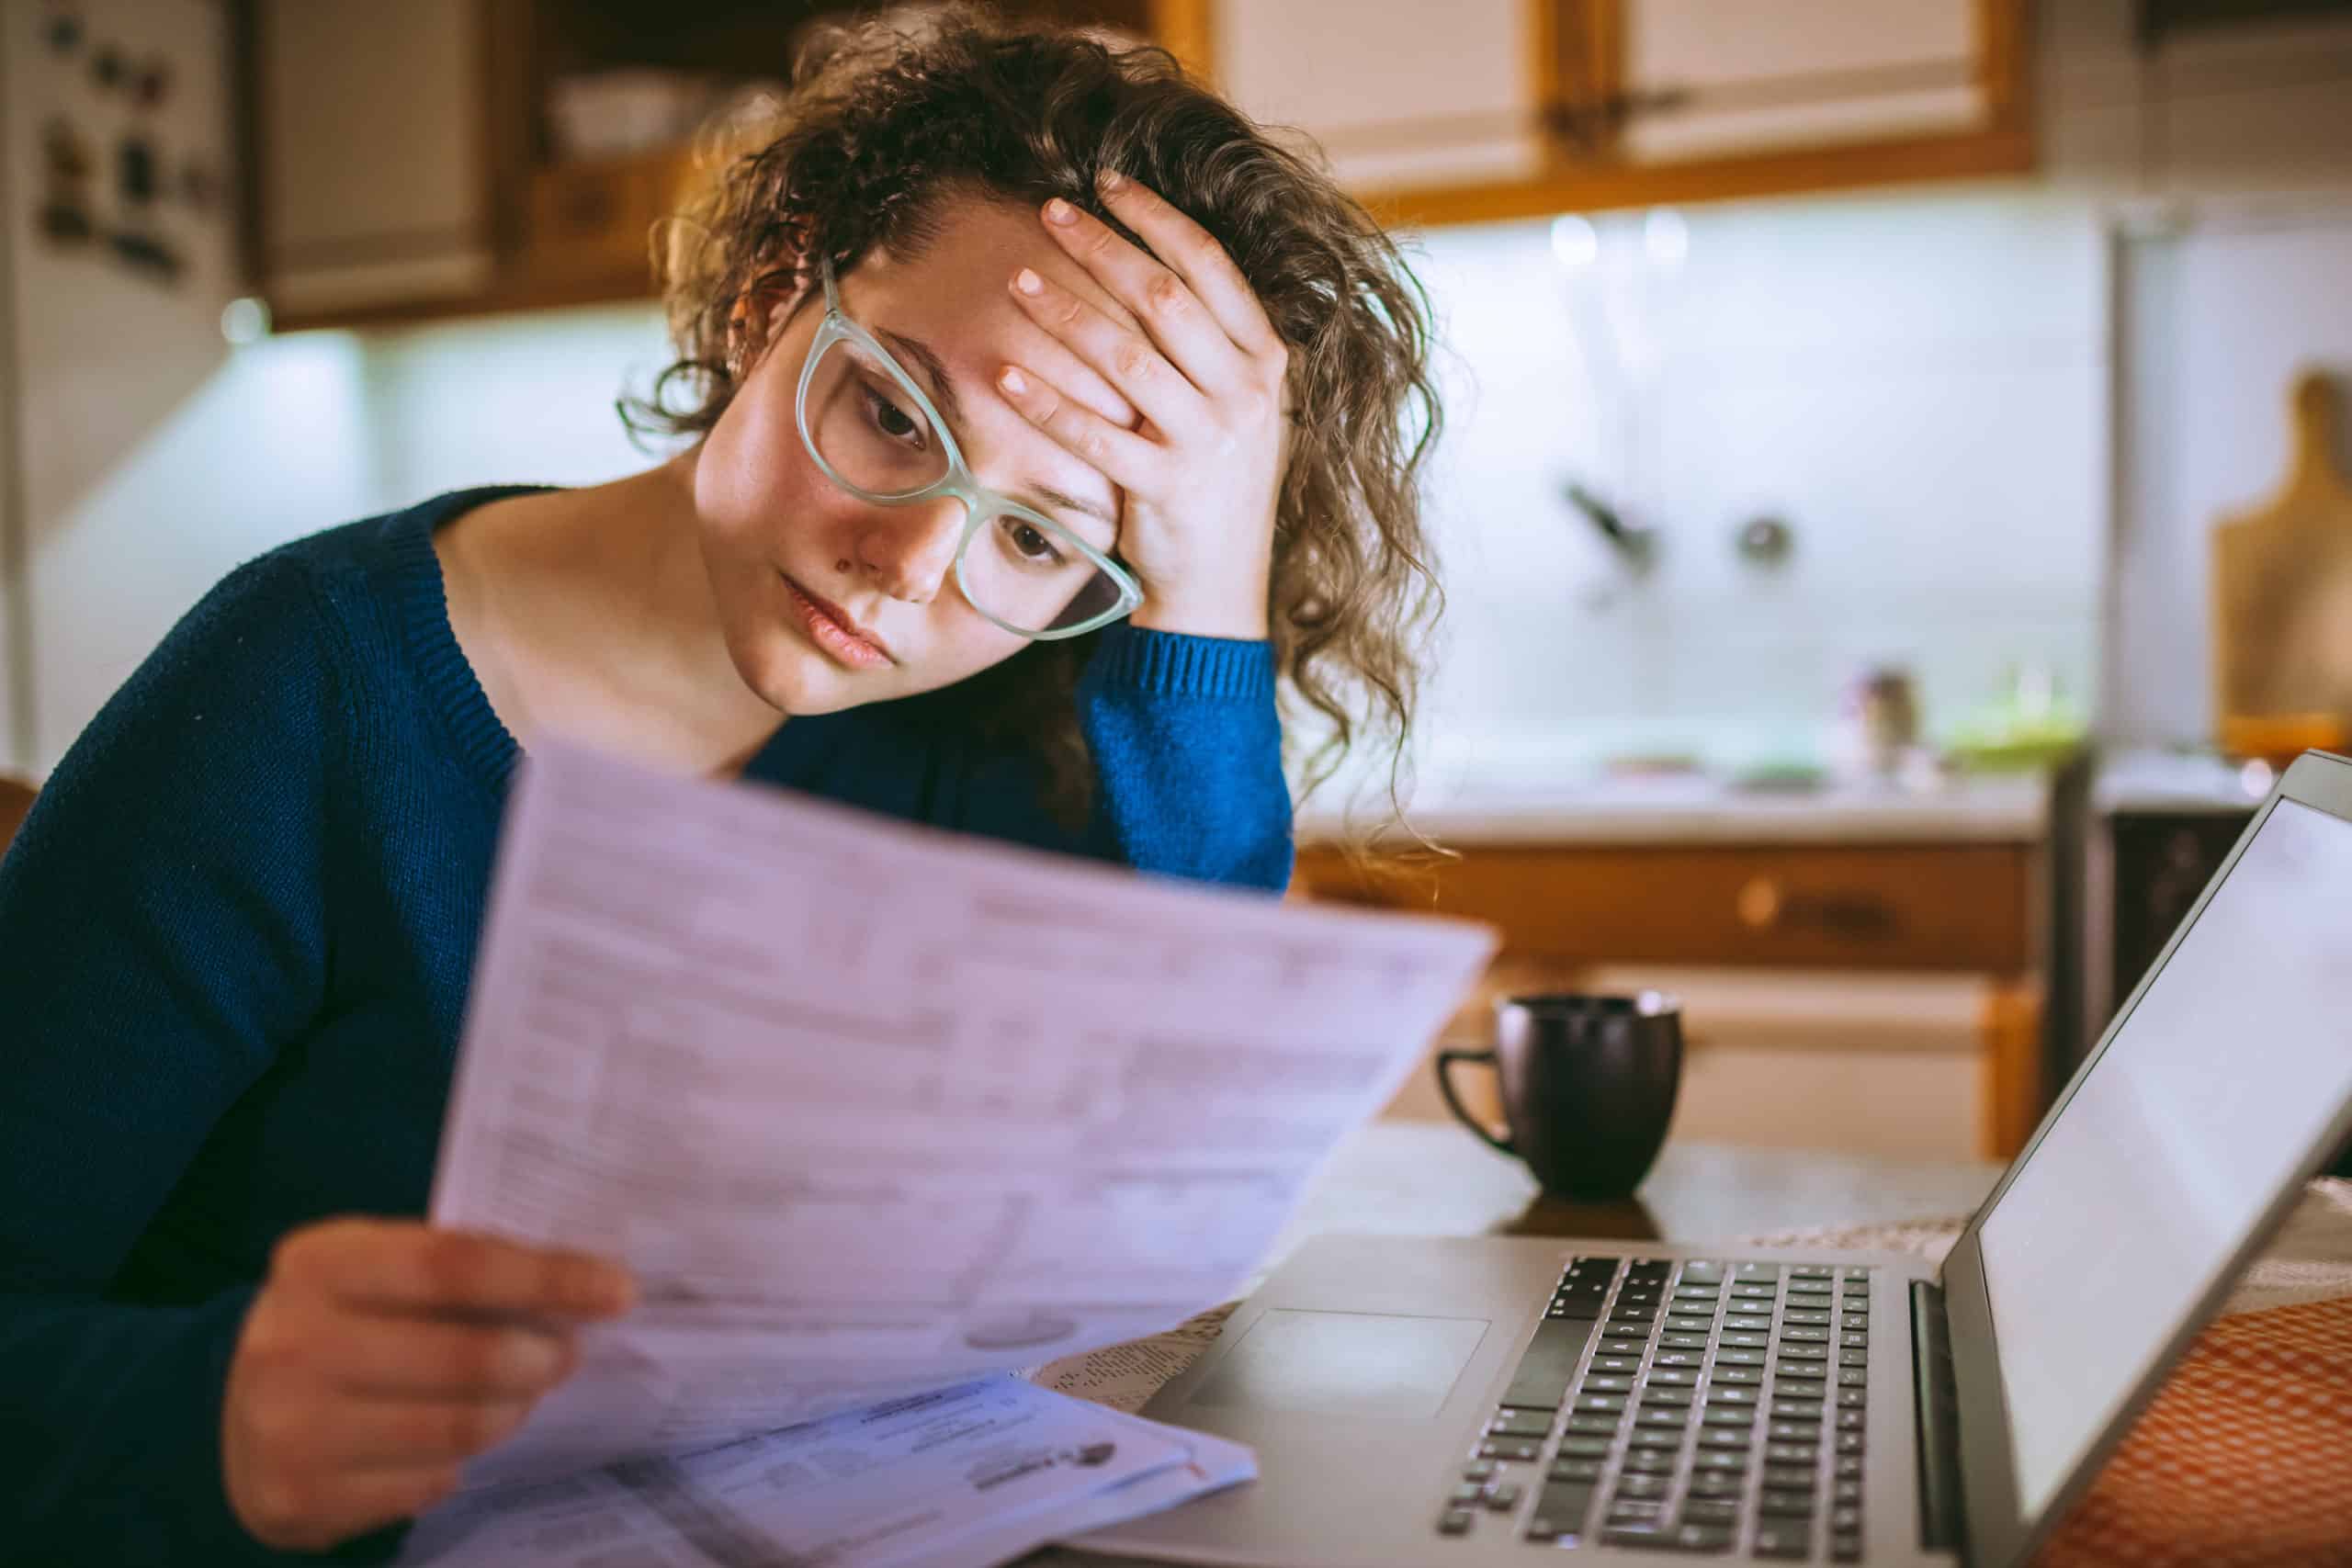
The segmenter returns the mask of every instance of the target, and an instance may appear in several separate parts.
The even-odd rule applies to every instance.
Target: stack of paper
[[[659,1519],[705,1560],[773,1562],[786,1517],[829,1563],[988,1562],[1055,1535],[1125,1517],[1250,1473],[1247,1453],[1002,1379],[975,1380],[1167,1329],[1237,1292],[1339,1138],[1389,1097],[1490,953],[1491,933],[1462,923],[1300,907],[958,838],[754,787],[673,779],[556,745],[527,761],[510,806],[434,1196],[435,1223],[624,1258],[639,1279],[640,1308],[583,1336],[582,1368],[468,1476],[506,1498],[464,1496],[417,1533],[411,1551],[468,1553],[505,1528],[588,1542],[628,1519]],[[1101,1465],[1056,1461],[984,1487],[972,1478],[1010,1454],[1087,1452],[1114,1445]],[[841,1495],[854,1472],[899,1510],[837,1517],[808,1499]],[[716,1553],[741,1529],[758,1553]],[[569,1491],[508,1490],[557,1477]],[[513,1562],[552,1549],[503,1547]]]

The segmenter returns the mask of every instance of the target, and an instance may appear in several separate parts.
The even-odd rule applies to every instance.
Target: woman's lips
[[[837,605],[808,592],[790,577],[780,573],[808,633],[820,649],[849,668],[861,670],[888,669],[894,661],[883,645],[854,629],[854,624]]]

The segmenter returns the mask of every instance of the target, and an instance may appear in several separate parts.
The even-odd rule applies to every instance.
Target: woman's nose
[[[950,497],[940,497],[912,505],[873,508],[873,519],[859,541],[859,557],[892,598],[916,604],[928,604],[937,594],[952,565],[967,514],[964,502]]]

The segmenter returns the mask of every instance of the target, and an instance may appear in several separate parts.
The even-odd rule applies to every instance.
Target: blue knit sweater
[[[431,530],[504,489],[467,491],[305,538],[239,568],[193,609],[93,722],[51,780],[0,870],[0,1511],[3,1556],[113,1563],[266,1559],[226,1507],[218,1453],[223,1376],[243,1314],[277,1237],[322,1215],[424,1213],[514,742],[490,707],[450,629]],[[988,752],[953,726],[954,692],[784,723],[745,776],[912,819],[1196,878],[1280,888],[1291,860],[1269,646],[1119,627],[1102,633],[1081,682],[1079,711],[1098,781],[1091,824],[1073,836],[1039,807],[1033,760]]]

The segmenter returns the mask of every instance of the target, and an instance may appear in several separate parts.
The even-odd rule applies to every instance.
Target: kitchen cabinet
[[[1301,846],[1293,896],[1457,915],[1495,923],[1502,932],[1499,958],[1445,1032],[1448,1043],[1483,1043],[1496,996],[1533,989],[1668,989],[1685,1001],[1686,1064],[1675,1136],[1950,1157],[2007,1157],[2021,1146],[2046,1106],[2041,1044],[2043,856],[2038,840],[1850,843],[1477,842],[1454,858],[1396,872],[1368,872],[1329,845]],[[1417,1078],[1396,1110],[1432,1113],[1435,1101]]]
[[[459,301],[481,295],[495,282],[500,256],[492,219],[497,201],[488,153],[489,39],[481,0],[247,0],[237,8],[248,169],[247,266],[277,318],[293,324],[394,305]]]
[[[2026,91],[2028,0],[1463,0],[1442,8],[1411,0],[1207,0],[1197,45],[1223,88],[1257,118],[1301,130],[1325,147],[1335,173],[1384,217],[1417,225],[1497,220],[1589,209],[2022,172],[2032,164]]]
[[[251,170],[245,220],[246,268],[280,330],[366,324],[656,296],[650,235],[699,178],[689,146],[679,140],[595,156],[568,156],[550,107],[566,81],[629,70],[705,77],[721,85],[785,80],[807,28],[831,16],[870,10],[853,0],[828,0],[780,9],[770,0],[707,0],[689,8],[649,0],[229,0],[237,36],[243,163]],[[1197,0],[1012,0],[1008,9],[1166,41],[1190,58],[1203,46]]]

